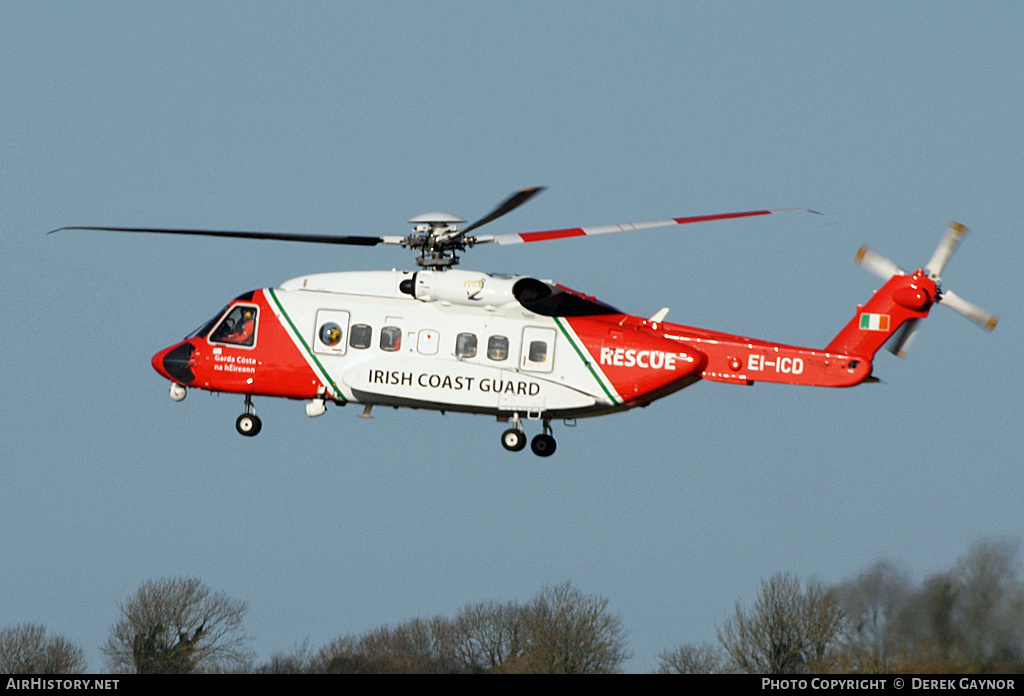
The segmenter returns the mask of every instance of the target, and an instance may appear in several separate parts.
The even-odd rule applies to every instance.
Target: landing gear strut
[[[251,395],[245,394],[245,413],[239,416],[236,422],[236,429],[240,434],[251,437],[256,435],[262,430],[262,423],[259,417],[255,413],[255,409],[252,403]]]
[[[513,417],[513,427],[503,432],[501,438],[501,442],[504,448],[514,453],[525,449],[527,438],[523,430],[519,414],[515,413]],[[544,419],[543,426],[543,432],[534,437],[530,444],[532,450],[537,456],[546,457],[554,453],[556,448],[556,443],[551,433],[550,419]]]

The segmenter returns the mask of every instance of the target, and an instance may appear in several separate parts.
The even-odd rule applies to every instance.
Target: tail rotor
[[[998,317],[969,302],[949,290],[943,290],[941,286],[941,273],[967,233],[968,228],[957,222],[951,222],[943,237],[924,270],[928,278],[935,283],[937,291],[934,301],[952,309],[987,331],[993,331],[998,321]],[[895,263],[866,246],[862,246],[856,256],[856,263],[872,273],[886,280],[898,275],[908,274]],[[918,319],[912,319],[905,322],[889,343],[888,349],[900,358],[904,358],[918,330]]]

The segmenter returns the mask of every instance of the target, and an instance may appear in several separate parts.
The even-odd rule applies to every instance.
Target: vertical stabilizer
[[[893,275],[872,297],[865,305],[859,306],[853,318],[826,347],[825,351],[857,356],[870,361],[878,350],[906,323],[926,317],[937,296],[937,286],[921,269],[910,275]]]

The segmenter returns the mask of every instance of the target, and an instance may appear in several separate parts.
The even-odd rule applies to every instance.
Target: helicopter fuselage
[[[703,379],[742,384],[765,381],[824,386],[852,386],[871,375],[870,360],[832,352],[789,346],[629,315],[590,297],[553,283],[522,276],[498,276],[465,270],[429,271],[338,272],[305,276],[241,295],[196,333],[153,356],[154,369],[177,385],[214,391],[330,402],[468,412],[508,419],[577,419],[643,406]]]
[[[469,412],[502,416],[577,418],[625,409],[696,381],[705,364],[704,355],[634,324],[635,318],[572,291],[526,277],[502,277],[454,269],[443,273],[434,271],[338,272],[300,277],[273,288],[258,289],[234,299],[213,321],[187,339],[154,355],[153,365],[163,376],[186,387],[254,395]],[[247,320],[254,323],[249,333],[234,325]],[[544,313],[543,301],[562,316]]]

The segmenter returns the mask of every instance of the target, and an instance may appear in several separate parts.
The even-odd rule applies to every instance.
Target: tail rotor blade
[[[870,272],[886,280],[896,275],[906,275],[905,271],[893,262],[885,257],[875,252],[866,245],[861,246],[856,255],[855,262]]]
[[[995,327],[998,321],[998,317],[980,308],[957,295],[950,290],[946,290],[938,297],[938,302],[952,309],[974,322],[987,331],[992,331]]]
[[[968,230],[965,226],[957,222],[951,222],[943,238],[925,268],[929,271],[929,278],[935,279],[939,278],[946,264],[958,247]]]
[[[910,319],[903,324],[893,339],[889,348],[890,352],[900,358],[905,358],[910,346],[917,334],[918,328],[918,319]]]

